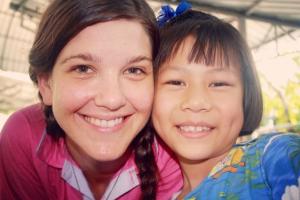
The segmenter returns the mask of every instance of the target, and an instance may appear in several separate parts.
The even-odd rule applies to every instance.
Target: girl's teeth
[[[209,131],[210,129],[209,127],[193,126],[180,126],[180,130],[184,132],[198,132]]]
[[[90,123],[94,125],[98,126],[102,128],[110,128],[115,126],[121,123],[122,123],[123,119],[122,117],[111,120],[106,120],[94,118],[85,116],[85,120]]]

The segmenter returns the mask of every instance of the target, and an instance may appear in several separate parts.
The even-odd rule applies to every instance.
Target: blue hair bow
[[[161,27],[163,26],[169,21],[173,18],[182,14],[186,11],[190,9],[191,8],[191,4],[190,4],[184,0],[183,1],[182,0],[174,12],[174,9],[168,5],[166,5],[162,6],[158,16],[157,19],[159,27]]]

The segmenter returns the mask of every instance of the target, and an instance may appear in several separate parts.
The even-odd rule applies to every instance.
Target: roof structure
[[[192,4],[193,9],[197,9],[202,11],[211,13],[233,24],[242,34],[246,38],[251,49],[256,50],[271,42],[279,55],[282,48],[286,53],[286,48],[281,46],[292,43],[299,43],[292,48],[288,47],[290,52],[300,52],[300,0],[188,0],[188,2]],[[21,13],[22,19],[29,19],[37,24],[44,10],[51,0],[10,0],[10,8],[15,11]],[[170,4],[175,7],[181,0],[147,0],[157,14],[163,4]],[[33,24],[23,23],[22,26],[28,29],[34,29]]]
[[[292,41],[299,40],[300,31],[300,0],[189,0],[188,2],[192,4],[193,8],[212,13],[234,24],[240,31],[248,41],[249,45],[252,49],[257,49],[268,43],[273,42],[285,37]],[[33,20],[38,20],[43,12],[46,6],[51,0],[11,0],[10,6],[13,10],[18,11],[25,15],[29,16]],[[180,2],[180,0],[147,0],[157,14],[161,6],[166,3],[174,6]],[[292,51],[299,51],[298,49]]]
[[[193,9],[196,9],[214,14],[234,24],[247,39],[250,47],[253,49],[257,49],[268,43],[280,40],[282,38],[287,38],[292,41],[300,40],[300,0],[189,0],[188,2],[192,4]],[[166,3],[173,5],[179,4],[180,0],[148,0],[148,1],[157,13],[161,6]]]
[[[300,28],[300,0],[189,0],[188,2],[192,4],[194,8],[214,12],[219,12],[225,14],[231,15],[236,17],[250,19],[254,20],[267,22],[273,24],[284,26],[288,26],[298,28]],[[158,0],[150,0],[149,2],[169,3],[176,4],[181,1],[169,0],[164,0],[166,1]]]

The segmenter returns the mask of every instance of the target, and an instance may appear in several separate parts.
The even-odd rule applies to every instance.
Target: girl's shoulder
[[[274,133],[276,134],[265,135],[260,137],[257,142],[262,144],[261,171],[265,178],[266,183],[271,189],[273,197],[281,197],[294,196],[296,191],[289,191],[296,186],[298,195],[300,191],[299,185],[300,183],[300,135],[293,133]]]
[[[272,134],[264,135],[257,139],[257,142],[262,150],[262,161],[265,166],[269,166],[271,164],[281,163],[281,165],[287,162],[288,163],[290,163],[297,162],[293,164],[297,164],[300,171],[300,135],[296,133],[276,133]]]
[[[280,152],[287,148],[290,149],[298,149],[300,146],[300,134],[294,133],[269,133],[267,134],[263,134],[256,138],[246,142],[241,143],[236,145],[236,147],[241,147],[246,151],[262,151],[263,155],[271,153],[269,152],[271,151]]]
[[[300,137],[300,134],[296,133],[286,132],[273,132],[271,133],[263,134],[256,139],[261,142],[266,141],[269,143],[276,142],[285,142],[296,139]]]
[[[291,188],[297,188],[296,191],[299,192],[300,176],[300,135],[293,133],[272,133],[268,134],[265,134],[247,142],[237,144],[229,153],[225,160],[221,161],[221,167],[214,170],[207,182],[206,186],[208,185],[215,189],[215,185],[221,186],[234,193],[245,197],[240,199],[247,199],[249,194],[248,190],[256,191],[260,195],[272,196],[272,199],[281,199],[281,197],[289,195],[294,195],[295,192],[290,193]],[[239,185],[241,181],[246,181],[243,185]],[[230,183],[229,186],[222,184],[224,183]]]
[[[261,169],[262,174],[265,174],[265,176],[273,176],[275,172],[277,173],[292,171],[296,174],[300,174],[300,135],[296,133],[268,133],[270,134],[265,134],[247,142],[236,145],[235,149],[243,149],[243,156],[245,160],[255,161]]]

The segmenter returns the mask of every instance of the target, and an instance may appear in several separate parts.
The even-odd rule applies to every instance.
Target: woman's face
[[[153,97],[153,80],[152,49],[149,37],[139,22],[131,20],[117,20],[95,24],[84,29],[71,40],[62,50],[57,59],[50,77],[39,77],[39,86],[45,105],[52,105],[54,115],[57,121],[66,134],[66,142],[70,151],[74,157],[85,157],[99,161],[112,161],[121,157],[127,149],[133,139],[145,125],[149,117],[151,109]]]
[[[153,123],[158,133],[177,155],[181,163],[197,163],[202,161],[221,157],[229,151],[238,136],[243,124],[243,89],[240,77],[239,67],[232,65],[226,67],[214,66],[206,66],[205,64],[189,62],[188,58],[195,41],[194,37],[188,37],[180,47],[178,51],[170,61],[163,64],[160,68],[157,79],[153,112]]]

